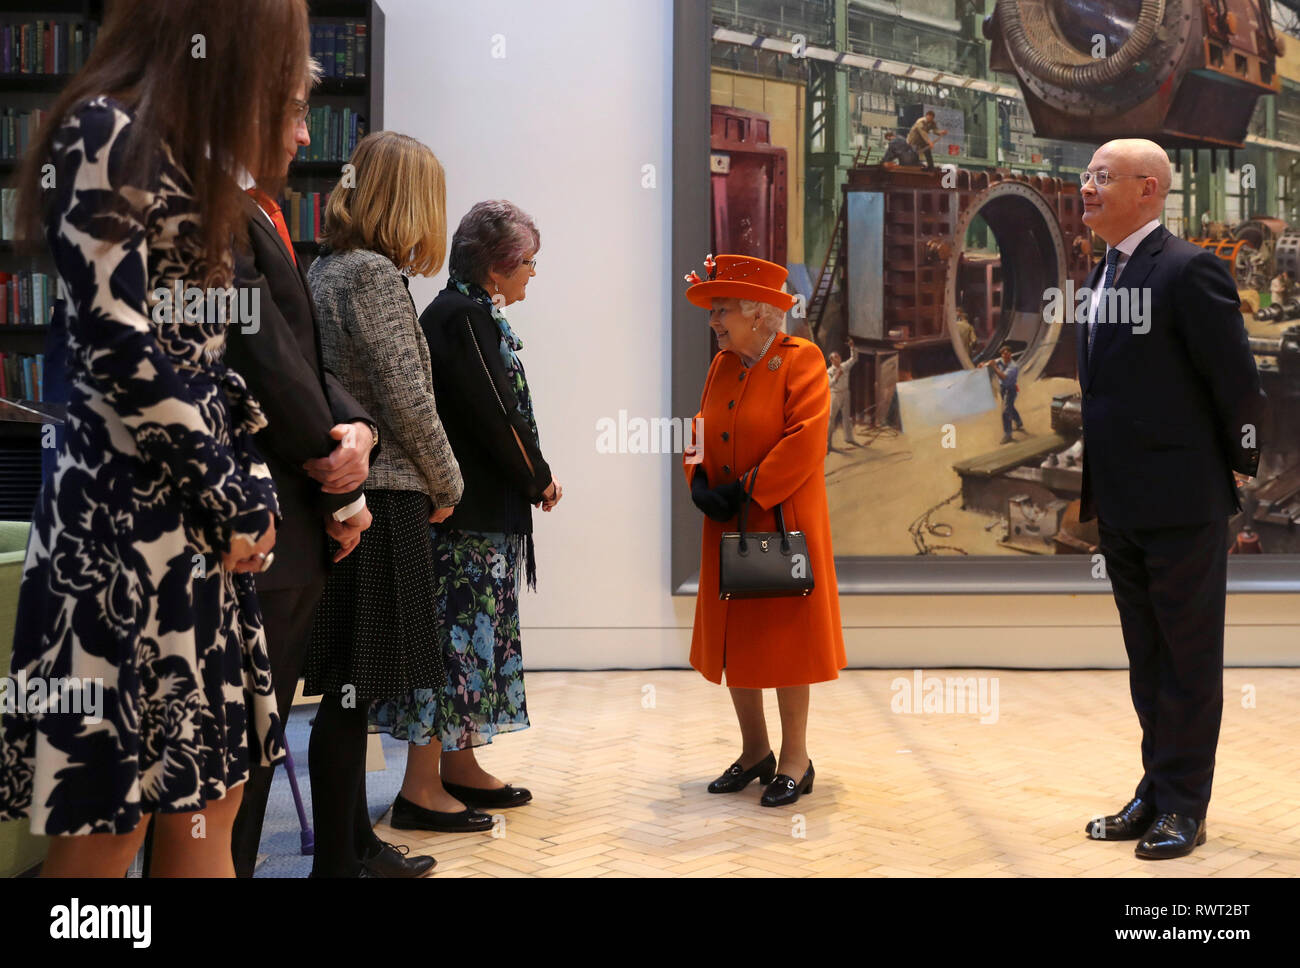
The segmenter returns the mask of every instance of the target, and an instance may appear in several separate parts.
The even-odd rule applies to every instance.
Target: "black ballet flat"
[[[407,800],[399,794],[394,801],[390,826],[403,830],[424,830],[449,833],[482,832],[490,830],[493,825],[492,817],[470,808],[457,812],[440,812],[424,808]]]
[[[811,759],[808,768],[801,779],[797,783],[790,775],[778,774],[767,787],[760,800],[760,805],[766,807],[779,807],[793,804],[798,801],[801,795],[812,791],[815,773]]]
[[[708,786],[707,791],[712,794],[734,793],[742,790],[757,777],[764,786],[771,783],[775,774],[776,762],[774,753],[770,752],[762,761],[748,770],[744,769],[739,760],[734,763],[719,777]]]
[[[445,791],[469,807],[498,808],[510,808],[524,805],[532,800],[532,793],[524,788],[515,788],[508,784],[501,788],[478,788],[459,785],[444,780],[442,785]]]

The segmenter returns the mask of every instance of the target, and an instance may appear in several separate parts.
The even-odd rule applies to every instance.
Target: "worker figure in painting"
[[[850,340],[850,360],[843,364],[841,355],[835,350],[830,354],[827,374],[830,385],[830,412],[828,424],[828,451],[837,451],[832,442],[837,420],[842,417],[843,431],[849,445],[856,447],[860,446],[855,439],[849,394],[849,372],[858,359],[856,348]]]
[[[981,366],[992,365],[1000,384],[1002,404],[1002,420],[1004,435],[1000,444],[1013,443],[1012,430],[1024,431],[1023,423],[1015,405],[1018,394],[1018,377],[1020,368],[1018,362],[1013,362],[1012,351],[1009,344],[1004,344],[1000,351],[1000,359],[984,362]]]
[[[978,340],[975,328],[970,321],[964,309],[958,308],[956,312],[956,325],[959,337],[966,349],[968,356],[974,357]]]
[[[1271,281],[1270,286],[1271,303],[1280,305],[1290,299],[1293,289],[1293,281],[1289,270],[1278,273]]]
[[[885,131],[886,151],[880,165],[887,167],[895,167],[902,165],[915,167],[920,165],[920,160],[915,150],[910,146],[906,140],[897,136],[896,131]]]
[[[935,168],[932,150],[938,138],[931,140],[927,135],[932,134],[941,136],[948,133],[948,129],[939,129],[936,121],[935,111],[929,110],[912,126],[907,137],[908,144],[918,153],[923,153],[926,161],[926,167]]]

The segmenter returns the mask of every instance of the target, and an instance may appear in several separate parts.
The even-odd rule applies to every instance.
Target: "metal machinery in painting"
[[[766,115],[714,104],[711,114],[710,168],[712,187],[712,251],[754,256],[783,266],[787,259],[787,157],[785,149],[773,146],[770,141],[770,120]]]
[[[1083,224],[1079,186],[1058,178],[956,169],[889,168],[869,166],[851,170],[844,192],[842,236],[836,266],[842,268],[843,315],[848,335],[866,356],[867,371],[857,383],[855,410],[872,412],[880,424],[887,416],[872,372],[894,357],[900,381],[973,367],[995,356],[1005,341],[1015,346],[1026,380],[1043,375],[1073,376],[1076,363],[1073,341],[1060,339],[1061,325],[1044,320],[1043,301],[1046,289],[1084,282],[1091,265],[1090,233]],[[967,239],[977,221],[996,244],[998,256],[968,250]],[[958,326],[958,306],[963,307],[975,330],[976,344],[972,350]]]
[[[1148,137],[1167,147],[1243,147],[1257,98],[1281,90],[1275,64],[1283,43],[1273,28],[1267,0],[998,0],[993,14],[985,21],[985,34],[992,42],[991,69],[1016,74],[1038,137],[1097,143],[1119,137]]]

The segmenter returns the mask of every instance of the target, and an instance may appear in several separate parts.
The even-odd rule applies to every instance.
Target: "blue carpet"
[[[277,768],[268,800],[259,854],[265,857],[255,871],[254,877],[288,878],[309,876],[313,859],[301,853],[301,829],[286,769],[282,766]],[[406,764],[407,744],[380,733],[386,765],[386,770],[366,773],[367,800],[372,821],[376,821],[387,812],[400,789]],[[316,715],[317,705],[295,705],[290,713],[286,734],[308,822],[312,818],[310,781],[308,774],[308,742],[310,734],[310,720]]]

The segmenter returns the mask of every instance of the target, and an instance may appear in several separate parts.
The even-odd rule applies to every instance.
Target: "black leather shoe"
[[[491,789],[469,787],[443,781],[443,787],[445,791],[469,807],[506,808],[521,806],[531,801],[532,797],[531,792],[524,788],[515,788],[508,784],[501,788]]]
[[[767,787],[760,800],[760,806],[777,807],[795,804],[803,793],[811,792],[815,775],[813,765],[810,759],[808,768],[801,779],[797,782],[790,776],[779,773]]]
[[[380,849],[369,858],[363,858],[361,862],[366,876],[388,878],[411,878],[423,876],[437,866],[434,857],[421,855],[409,857],[409,847],[380,841]]]
[[[494,823],[491,817],[470,808],[457,812],[442,812],[426,809],[407,800],[399,794],[395,799],[390,824],[394,829],[419,830],[453,833],[489,831]]]
[[[1115,841],[1140,839],[1150,828],[1156,818],[1156,811],[1153,803],[1135,797],[1116,814],[1092,820],[1085,826],[1085,831],[1091,839]]]
[[[774,754],[770,751],[768,755],[756,765],[746,771],[739,760],[734,763],[719,777],[708,786],[707,791],[712,794],[733,793],[743,790],[756,777],[765,785],[771,783],[775,774],[776,762]]]
[[[1189,855],[1195,847],[1204,844],[1206,840],[1205,820],[1174,813],[1160,813],[1152,826],[1135,848],[1135,855],[1142,859],[1170,859]]]

